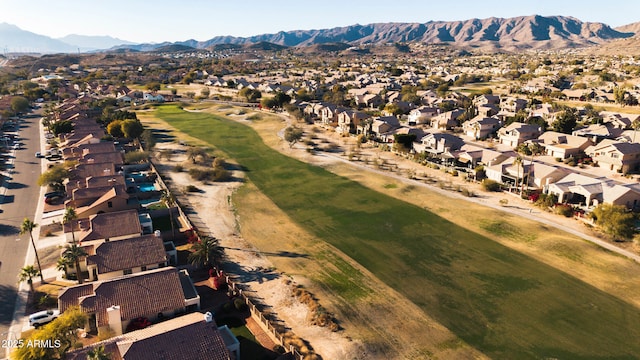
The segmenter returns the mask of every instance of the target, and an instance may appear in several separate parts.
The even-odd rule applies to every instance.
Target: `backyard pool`
[[[138,184],[137,187],[139,192],[149,192],[158,190],[156,187],[155,183],[140,183],[142,184]]]

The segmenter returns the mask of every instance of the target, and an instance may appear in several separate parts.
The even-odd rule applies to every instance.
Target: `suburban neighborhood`
[[[118,50],[92,53],[7,56],[0,69],[0,230],[2,245],[0,296],[3,349],[9,359],[276,359],[515,358],[634,357],[636,347],[618,333],[636,335],[640,262],[640,135],[640,57],[632,54],[598,54],[598,46],[499,51],[457,47],[444,43],[398,42],[350,44],[343,47],[290,47],[266,42],[198,48],[175,44],[151,51]],[[534,323],[540,333],[511,334]]]

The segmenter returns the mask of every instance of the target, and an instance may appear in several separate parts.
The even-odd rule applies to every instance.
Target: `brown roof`
[[[185,296],[181,284],[178,269],[171,267],[167,267],[94,283],[94,293],[79,299],[80,308],[87,313],[95,313],[98,326],[108,325],[108,321],[106,309],[114,305],[120,305],[121,319],[126,321],[151,314],[165,313],[185,310]]]
[[[72,200],[89,199],[98,199],[106,193],[114,189],[116,190],[116,193],[126,192],[123,185],[116,185],[114,186],[104,186],[96,187],[80,188],[73,190],[72,195]]]
[[[113,152],[97,153],[93,153],[87,154],[81,157],[80,163],[91,163],[106,162],[110,162],[116,165],[121,165],[124,163],[123,156],[120,152],[115,151]]]
[[[142,230],[137,211],[134,209],[124,211],[98,214],[89,217],[89,230],[79,236],[81,241],[85,241],[105,239],[128,235],[137,235],[141,234]]]
[[[95,255],[89,256],[87,260],[87,264],[93,264],[97,265],[98,274],[100,274],[154,264],[164,263],[168,260],[162,239],[153,235],[145,235],[139,237],[107,242],[98,245],[95,251]]]
[[[93,286],[92,282],[87,284],[79,285],[66,288],[60,291],[58,298],[58,305],[60,312],[64,312],[70,307],[79,305],[78,298],[86,296],[93,294]]]
[[[89,177],[94,176],[98,176],[115,175],[115,165],[109,161],[105,163],[94,163],[80,164],[70,171],[70,175],[69,179],[78,180],[83,180]]]
[[[70,360],[87,360],[87,352],[96,346],[105,345],[105,351],[113,354],[111,359],[142,360],[152,359],[173,360],[230,360],[231,356],[217,327],[215,320],[209,323],[205,322],[203,314],[196,312],[159,323],[144,329],[135,331],[80,349],[67,352],[65,359]]]

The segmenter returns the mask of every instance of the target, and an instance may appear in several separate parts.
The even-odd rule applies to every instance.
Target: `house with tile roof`
[[[623,142],[612,140],[603,140],[598,144],[588,149],[587,155],[591,156],[594,162],[598,164],[602,168],[612,172],[625,173],[637,170],[640,166],[640,143],[635,143]]]
[[[137,210],[127,210],[123,211],[91,215],[87,218],[78,218],[75,222],[77,229],[74,230],[76,239],[82,242],[117,240],[142,235],[144,232]],[[71,243],[71,224],[64,224],[64,231],[67,236],[67,240]]]
[[[65,360],[87,360],[88,352],[98,346],[104,346],[106,353],[111,353],[112,359],[135,360],[160,359],[167,360],[241,360],[240,343],[227,326],[218,327],[210,313],[206,314],[194,312],[158,323],[144,329],[133,331],[80,349],[69,351],[65,356]]]
[[[96,330],[102,327],[108,327],[117,335],[123,334],[134,319],[143,318],[153,322],[173,317],[186,312],[198,310],[200,306],[200,298],[186,270],[179,270],[173,267],[165,267],[135,274],[66,288],[61,291],[58,297],[58,306],[61,313],[73,306],[77,306],[89,316],[88,325],[90,329]]]
[[[538,137],[537,142],[545,148],[545,153],[551,157],[565,159],[583,153],[590,146],[594,143],[588,138],[577,136],[551,131],[547,131]]]
[[[542,127],[534,125],[517,122],[515,122],[498,130],[498,136],[500,143],[514,148],[527,140],[535,139],[543,133]]]
[[[575,173],[571,173],[556,181],[545,186],[544,192],[550,194],[555,194],[558,198],[558,202],[565,202],[582,205],[589,207],[594,207],[601,203],[625,206],[630,209],[636,209],[640,204],[640,189],[634,184],[620,184],[608,178],[595,178]]]
[[[164,243],[161,237],[153,234],[146,235],[119,240],[100,243],[92,248],[91,254],[86,259],[86,268],[89,274],[89,280],[94,281],[98,281],[105,280],[164,267],[169,265],[169,255],[165,249]]]
[[[477,140],[481,139],[485,139],[496,132],[501,127],[501,121],[498,119],[490,117],[477,116],[470,120],[463,123],[462,126],[465,135],[472,138]]]

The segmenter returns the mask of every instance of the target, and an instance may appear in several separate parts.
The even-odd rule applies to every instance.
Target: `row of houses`
[[[74,131],[60,136],[60,151],[64,160],[77,163],[69,172],[69,178],[65,185],[65,208],[75,208],[77,217],[63,224],[67,243],[80,245],[88,255],[80,259],[79,269],[70,264],[66,266],[65,272],[79,277],[80,283],[61,290],[58,299],[58,308],[62,314],[71,307],[77,307],[89,316],[87,327],[93,333],[108,331],[116,336],[101,344],[123,359],[147,359],[155,356],[170,359],[184,358],[184,354],[199,354],[201,359],[239,359],[239,343],[227,327],[217,327],[211,316],[205,317],[199,313],[201,299],[187,271],[176,268],[177,254],[173,241],[163,241],[161,231],[154,231],[152,217],[140,205],[135,179],[129,175],[132,168],[124,164],[122,147],[116,147],[113,141],[102,141],[105,132],[94,119],[84,113],[86,99],[67,100],[55,109],[52,121],[72,120]],[[91,347],[69,352],[68,359],[85,359]],[[143,330],[138,330],[142,318],[145,322],[158,324]],[[145,180],[153,179],[152,174],[144,173]]]

